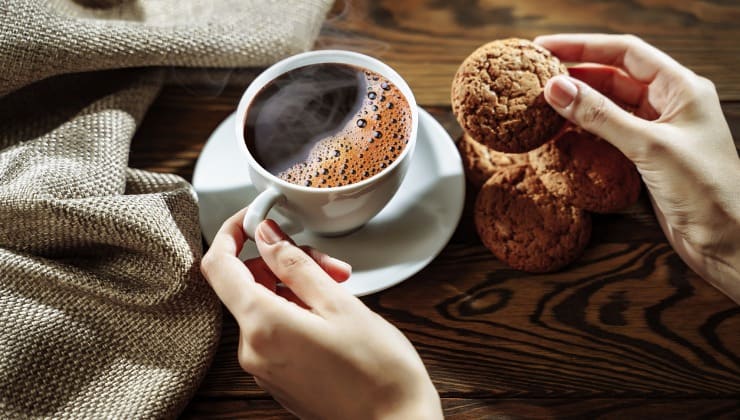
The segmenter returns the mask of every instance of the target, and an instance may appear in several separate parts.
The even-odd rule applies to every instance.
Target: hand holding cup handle
[[[400,186],[410,166],[417,136],[419,115],[413,93],[403,78],[390,67],[376,59],[362,54],[346,51],[323,50],[309,52],[290,57],[271,66],[256,78],[244,93],[237,108],[235,129],[237,148],[242,151],[252,183],[260,194],[251,204],[243,222],[244,231],[251,239],[255,238],[257,225],[266,218],[269,211],[274,207],[292,223],[298,224],[307,230],[320,235],[337,236],[351,232],[363,226],[386,206]],[[288,73],[298,74],[300,69],[328,64],[357,69],[373,82],[357,88],[359,102],[353,98],[352,102],[373,110],[387,118],[376,118],[377,123],[369,123],[370,118],[358,120],[356,129],[379,130],[384,122],[397,120],[403,130],[371,131],[369,137],[363,130],[363,138],[372,138],[367,142],[384,154],[395,158],[379,165],[370,152],[365,152],[365,161],[355,162],[359,165],[378,165],[383,169],[351,182],[326,188],[290,182],[263,166],[246,141],[256,142],[257,137],[249,138],[245,133],[262,108],[254,104],[265,100],[261,93],[275,80]],[[350,158],[363,159],[363,151],[350,154]],[[402,142],[402,148],[393,142]],[[377,129],[372,124],[379,124]]]
[[[243,220],[243,229],[246,234],[251,240],[255,240],[257,228],[260,223],[267,218],[267,215],[273,206],[285,201],[285,196],[274,187],[268,187],[255,198],[249,206]]]

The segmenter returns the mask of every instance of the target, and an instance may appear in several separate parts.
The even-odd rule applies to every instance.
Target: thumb
[[[546,101],[561,115],[575,124],[592,133],[610,142],[629,158],[633,160],[636,156],[638,144],[635,140],[645,136],[645,121],[630,114],[605,96],[582,81],[568,76],[556,76],[549,80],[545,87],[544,93]]]

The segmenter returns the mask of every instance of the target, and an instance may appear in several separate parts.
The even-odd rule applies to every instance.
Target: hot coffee
[[[345,64],[323,63],[296,68],[281,75],[262,88],[254,98],[247,111],[244,135],[248,149],[263,168],[284,180],[295,184],[321,188],[343,186],[369,178],[387,168],[404,150],[411,132],[411,114],[408,103],[398,88],[383,76],[369,70]]]

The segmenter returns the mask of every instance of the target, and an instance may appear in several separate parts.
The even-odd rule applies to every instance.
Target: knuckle
[[[584,92],[584,97],[582,103],[583,106],[579,107],[579,114],[577,118],[578,121],[586,130],[591,131],[596,130],[605,124],[607,120],[607,110],[608,104],[606,98],[600,95],[597,95],[594,91],[589,89],[587,92]]]
[[[286,243],[286,244],[280,246],[276,254],[276,259],[278,267],[286,273],[290,273],[302,270],[303,269],[310,264],[310,258],[306,253],[295,247]]]
[[[252,316],[252,324],[248,331],[243,331],[243,344],[252,352],[257,355],[264,355],[272,353],[272,349],[279,345],[279,334],[280,330],[278,323],[279,316],[272,310],[263,307],[260,312]]]
[[[221,258],[216,254],[211,253],[207,253],[201,258],[200,265],[200,269],[202,274],[207,278],[221,265]]]
[[[716,86],[713,81],[705,77],[701,76],[697,76],[699,80],[705,88],[714,91],[716,91]]]
[[[243,371],[248,372],[252,374],[258,374],[261,370],[261,365],[258,360],[256,356],[247,346],[240,342],[239,348],[237,354],[237,360],[240,367]]]
[[[703,98],[706,97],[716,96],[717,90],[715,84],[709,79],[705,77],[701,76],[697,76],[695,84],[696,86],[695,90],[699,96]]]
[[[254,330],[252,333],[245,337],[246,343],[256,354],[264,354],[269,353],[269,349],[274,339],[275,333],[275,329],[268,325],[262,325]]]
[[[264,321],[262,322],[255,320],[255,324],[247,330],[242,327],[240,346],[240,354],[244,354],[248,359],[271,354],[271,349],[275,348],[278,337],[278,329],[271,321]]]
[[[685,98],[691,103],[700,103],[708,98],[715,98],[718,96],[715,84],[710,80],[704,77],[697,75],[688,69],[679,80],[679,86],[682,86],[682,90]]]
[[[246,372],[253,373],[257,367],[256,363],[250,355],[245,354],[245,352],[239,352],[238,357],[238,363],[241,369]]]
[[[646,44],[644,40],[638,36],[633,34],[626,34],[622,36],[625,44],[629,46],[637,46],[642,44]]]

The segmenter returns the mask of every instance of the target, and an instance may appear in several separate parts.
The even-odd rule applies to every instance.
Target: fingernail
[[[266,220],[259,224],[258,228],[258,232],[260,239],[269,245],[275,244],[283,239],[283,235],[282,232],[274,221],[270,220]]]
[[[565,76],[560,76],[553,79],[551,84],[550,93],[552,104],[560,108],[566,108],[573,102],[578,92],[577,86]]]

